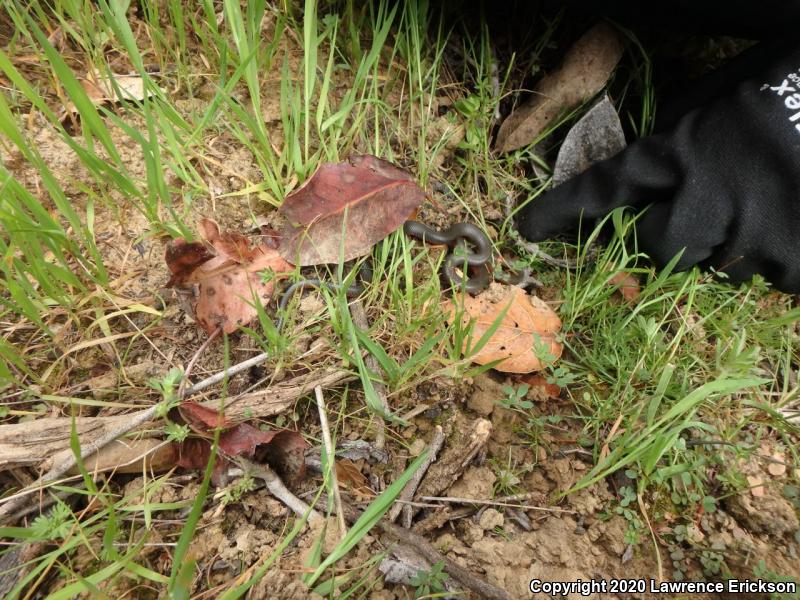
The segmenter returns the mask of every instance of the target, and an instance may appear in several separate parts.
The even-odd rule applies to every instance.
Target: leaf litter
[[[253,247],[247,236],[231,231],[222,232],[216,222],[210,219],[202,219],[199,226],[203,241],[189,242],[183,239],[176,239],[167,246],[165,259],[172,275],[167,285],[187,291],[189,307],[201,327],[210,334],[221,326],[223,333],[232,333],[241,326],[249,324],[257,315],[256,298],[265,305],[270,300],[275,288],[274,277],[265,278],[262,271],[276,275],[292,271],[294,267],[280,256],[277,250],[266,241]]]
[[[504,154],[534,143],[563,116],[594,96],[603,89],[622,56],[624,47],[621,39],[615,28],[606,23],[601,23],[594,26],[581,37],[567,52],[560,67],[542,78],[536,86],[530,100],[510,114],[500,126],[494,148]]]

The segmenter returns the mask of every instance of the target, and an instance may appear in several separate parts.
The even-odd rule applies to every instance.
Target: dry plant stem
[[[578,514],[574,511],[564,509],[552,508],[529,505],[487,500],[456,497],[424,496],[420,499],[429,502],[441,502],[457,504],[470,504],[488,506],[496,506],[538,511],[545,512],[567,514]]]
[[[159,403],[151,407],[133,414],[120,426],[111,430],[104,436],[85,445],[81,445],[81,460],[87,458],[114,440],[149,421],[155,417],[159,408],[164,403]],[[42,488],[46,484],[54,481],[71,470],[77,463],[75,456],[70,454],[57,463],[53,465],[49,471],[43,475],[27,488],[32,492]],[[26,501],[28,493],[16,497],[0,507],[0,524],[22,508]]]
[[[263,480],[269,492],[279,500],[297,515],[302,516],[309,512],[309,523],[323,520],[322,515],[296,496],[286,487],[278,476],[272,469],[265,465],[260,464],[238,457],[235,460],[241,467],[252,475]]]
[[[641,493],[640,492],[637,496],[638,504],[641,512],[649,529],[654,546],[656,557],[658,573],[658,580],[659,584],[664,581],[663,566],[660,551],[655,533],[647,514]]]
[[[269,359],[269,354],[265,352],[232,366],[201,381],[187,388],[185,391],[186,396],[190,396],[197,393],[222,381],[227,377],[231,377],[254,366],[258,365]]]
[[[187,393],[186,388],[186,384],[191,373],[199,358],[208,347],[213,340],[222,332],[222,327],[218,326],[201,345],[195,353],[185,368],[178,390],[178,398],[182,400],[184,399]]]
[[[351,318],[356,326],[365,331],[369,330],[370,325],[369,320],[363,305],[358,298],[351,303],[350,308]],[[385,433],[385,424],[382,416],[376,414],[372,416],[377,428],[375,447],[381,450],[385,447],[386,438]],[[373,387],[380,401],[384,414],[390,414],[390,409],[387,397],[385,387],[381,382],[373,381]],[[368,369],[375,373],[380,373],[381,370],[377,360],[372,354],[367,354],[364,359],[365,364]]]
[[[318,385],[314,390],[318,410],[320,418],[320,423],[326,452],[330,466],[330,474],[335,506],[338,517],[341,539],[343,539],[347,531],[347,526],[342,508],[342,501],[336,469],[336,460],[335,449],[333,445],[329,427],[322,388]]]
[[[391,541],[406,546],[412,551],[423,557],[431,564],[443,563],[445,572],[461,586],[475,593],[477,597],[492,600],[511,600],[507,592],[476,577],[467,570],[440,553],[423,537],[411,531],[383,520],[377,525],[380,529]],[[345,504],[347,521],[354,522],[361,516],[361,511]]]
[[[445,439],[445,436],[441,426],[437,425],[431,442],[428,447],[428,454],[425,460],[420,466],[401,492],[398,498],[398,502],[393,505],[388,514],[388,517],[391,522],[395,522],[401,511],[404,513],[404,519],[403,526],[407,528],[411,527],[411,521],[413,514],[413,510],[411,506],[403,503],[413,500],[414,495],[429,467],[436,459]]]
[[[81,444],[80,460],[84,460],[118,438],[135,429],[154,418],[159,409],[165,404],[163,400],[149,408],[132,414],[119,426],[110,430],[107,434],[90,443]],[[43,485],[59,478],[78,464],[74,454],[68,454],[56,463],[33,484],[29,488],[40,489]],[[27,495],[22,495],[0,507],[0,523],[18,512],[26,502]],[[183,381],[184,381],[202,353],[222,329],[217,328],[199,348],[187,365]],[[179,396],[182,400],[181,392],[186,393],[179,387]]]

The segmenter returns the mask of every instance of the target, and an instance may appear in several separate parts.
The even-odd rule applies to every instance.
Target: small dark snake
[[[420,222],[411,220],[405,222],[403,229],[405,234],[424,243],[448,246],[450,250],[442,268],[442,279],[447,288],[462,289],[472,295],[477,294],[486,288],[491,280],[491,273],[488,266],[492,253],[492,246],[489,237],[476,225],[464,222],[455,224],[442,231],[435,230]],[[279,301],[279,314],[283,315],[290,301],[298,291],[324,287],[332,291],[338,291],[340,286],[319,278],[306,278],[289,285]],[[356,280],[346,288],[345,292],[348,297],[355,297],[363,293],[365,284],[371,282],[373,274],[371,264],[367,260],[356,275]],[[283,324],[282,315],[275,326],[280,330]],[[474,246],[474,251],[470,251],[468,244]]]

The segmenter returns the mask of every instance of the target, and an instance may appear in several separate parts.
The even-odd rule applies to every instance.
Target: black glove
[[[685,114],[671,130],[639,140],[618,155],[600,163],[534,201],[520,211],[519,231],[528,240],[539,241],[576,228],[582,216],[586,226],[619,206],[629,206],[639,210],[651,205],[637,225],[638,245],[662,266],[683,250],[679,270],[698,264],[725,272],[734,281],[746,280],[758,272],[783,291],[800,292],[800,45],[795,41],[786,44],[769,65],[754,61],[761,69],[734,87],[727,86],[725,95]]]

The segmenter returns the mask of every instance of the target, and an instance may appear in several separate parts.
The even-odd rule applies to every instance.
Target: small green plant
[[[165,376],[160,379],[152,378],[149,381],[149,386],[161,393],[162,399],[157,409],[157,415],[165,419],[169,411],[179,403],[179,399],[177,393],[178,386],[183,376],[182,370],[177,368],[172,368]]]
[[[411,581],[411,585],[415,586],[415,598],[422,598],[431,596],[433,594],[441,594],[446,592],[445,583],[449,576],[443,572],[444,566],[444,562],[438,562],[431,567],[428,571],[422,570],[418,571]]]
[[[628,523],[628,528],[625,534],[624,539],[627,544],[636,546],[640,541],[642,531],[644,526],[640,518],[631,505],[636,503],[637,497],[636,491],[632,487],[626,486],[622,486],[619,491],[622,497],[619,506],[615,507],[615,512],[625,518]]]
[[[494,486],[494,492],[495,496],[512,495],[521,491],[519,487],[522,481],[522,477],[525,473],[530,471],[530,467],[526,466],[518,467],[515,461],[512,458],[510,450],[506,461],[502,461],[496,458],[490,460],[496,479]]]
[[[556,385],[562,388],[568,387],[576,382],[579,377],[565,365],[560,365],[555,367],[551,367],[546,378],[547,383]]]
[[[226,488],[222,497],[221,501],[223,505],[226,505],[239,502],[245,494],[255,489],[255,481],[249,473],[246,473],[232,484]]]
[[[768,568],[764,559],[761,559],[753,569],[753,574],[755,578],[774,582],[793,583],[798,583],[797,577],[792,576],[782,575]],[[770,600],[796,600],[800,599],[800,592],[796,592],[791,594],[782,594],[774,593],[770,595]]]
[[[503,386],[502,391],[507,395],[499,401],[499,404],[507,409],[527,411],[533,408],[533,403],[530,401],[525,399],[530,387],[528,384],[523,384],[518,387],[508,386],[510,385]]]
[[[48,514],[43,514],[37,517],[33,522],[31,526],[31,530],[36,537],[41,540],[60,540],[66,538],[74,524],[74,519],[71,509],[63,502],[58,500]]]

